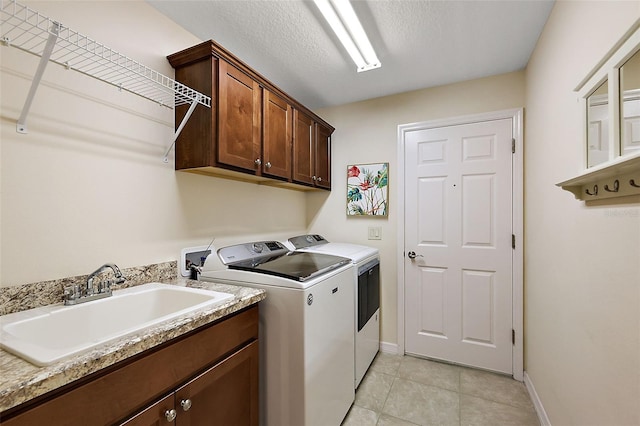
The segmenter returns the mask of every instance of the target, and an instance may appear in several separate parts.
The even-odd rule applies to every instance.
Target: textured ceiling
[[[299,101],[313,109],[341,104],[524,69],[553,6],[552,0],[455,1],[352,0],[352,4],[370,38],[382,64],[382,68],[360,73],[326,23],[313,2],[296,0],[227,0],[221,1],[147,0],[150,4],[202,40],[213,39]]]

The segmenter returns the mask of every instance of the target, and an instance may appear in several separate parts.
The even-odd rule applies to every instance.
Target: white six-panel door
[[[475,123],[404,132],[404,226],[405,352],[491,370],[512,374],[512,200],[512,119],[501,119]]]

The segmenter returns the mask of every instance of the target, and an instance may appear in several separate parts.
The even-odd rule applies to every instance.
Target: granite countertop
[[[231,301],[215,306],[204,308],[102,345],[92,350],[45,367],[38,367],[0,348],[0,412],[4,411],[44,394],[153,347],[254,304],[264,299],[266,295],[265,290],[179,278],[166,283],[183,286],[203,288],[221,292],[230,293],[235,296]]]

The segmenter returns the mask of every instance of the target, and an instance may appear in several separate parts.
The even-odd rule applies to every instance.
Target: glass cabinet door
[[[621,155],[626,155],[640,151],[640,49],[620,68],[620,94],[621,106],[620,151]]]
[[[608,80],[605,80],[587,99],[587,158],[588,168],[609,160],[609,114],[608,91]]]

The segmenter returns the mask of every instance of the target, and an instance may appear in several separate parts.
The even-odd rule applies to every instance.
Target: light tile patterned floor
[[[538,419],[524,384],[502,375],[412,357],[379,353],[356,392],[355,402],[344,421],[342,426],[370,426],[452,425],[497,426],[507,425],[522,426],[539,426]]]

